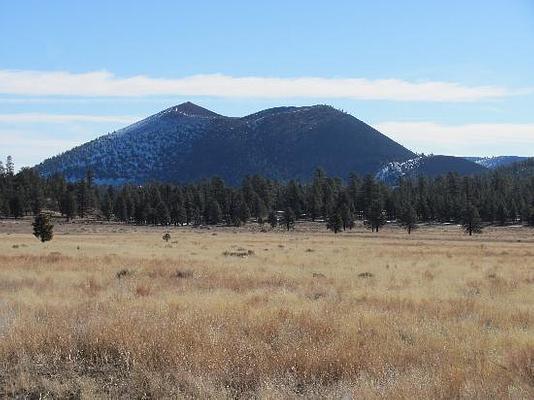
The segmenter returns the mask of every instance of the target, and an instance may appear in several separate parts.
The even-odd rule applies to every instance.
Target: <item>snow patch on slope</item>
[[[419,168],[421,164],[426,157],[424,156],[420,156],[418,157],[401,162],[396,161],[388,163],[385,165],[376,173],[375,178],[382,181],[387,182],[396,182],[400,178],[410,175],[411,172]]]

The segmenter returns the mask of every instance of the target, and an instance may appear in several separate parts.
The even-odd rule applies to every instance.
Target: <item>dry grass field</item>
[[[323,230],[299,228],[292,233],[226,229],[208,230],[172,229],[169,244],[160,239],[166,229],[113,226],[58,225],[54,241],[42,245],[30,233],[29,222],[0,222],[0,396],[8,398],[190,398],[213,399],[240,398],[277,399],[534,399],[534,232],[523,228],[489,229],[481,236],[468,238],[456,227],[424,228],[411,235],[390,227],[378,235],[359,229],[336,236]]]

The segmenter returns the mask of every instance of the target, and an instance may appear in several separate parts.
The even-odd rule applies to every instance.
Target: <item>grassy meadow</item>
[[[337,236],[320,227],[297,226],[296,232],[263,232],[250,228],[238,229],[140,228],[117,225],[59,225],[53,240],[43,245],[32,236],[29,222],[4,221],[0,225],[0,398],[92,398],[315,399],[534,399],[534,232],[525,228],[492,228],[473,238],[466,237],[457,226],[426,227],[410,235],[392,227],[374,235],[360,227]],[[167,230],[172,235],[168,244],[160,238]]]

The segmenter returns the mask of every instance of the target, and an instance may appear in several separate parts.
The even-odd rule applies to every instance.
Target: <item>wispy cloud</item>
[[[196,75],[174,79],[157,78],[141,75],[129,77],[119,77],[107,71],[96,71],[84,73],[74,73],[57,71],[0,70],[0,94],[30,96],[94,96],[107,97],[130,96],[159,96],[163,95],[266,98],[338,98],[372,100],[437,102],[467,102],[501,98],[521,94],[528,90],[513,90],[498,86],[468,86],[457,83],[436,81],[414,82],[397,79],[330,78],[314,77],[283,78],[250,76],[246,77],[237,77],[218,74],[204,75]]]
[[[430,153],[437,153],[457,155],[503,155],[510,154],[517,155],[534,156],[534,123],[517,124],[509,123],[483,123],[456,125],[449,125],[432,122],[412,122],[390,121],[388,122],[381,122],[373,125],[380,131],[393,139],[415,151]]]
[[[14,113],[10,114],[0,114],[0,123],[57,123],[80,122],[91,122],[89,123],[102,122],[106,123],[108,122],[129,124],[141,119],[140,117],[121,115],[95,115],[73,114],[62,114],[40,113]]]

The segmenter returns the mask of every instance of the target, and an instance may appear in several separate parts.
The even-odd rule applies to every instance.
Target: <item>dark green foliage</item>
[[[401,206],[401,210],[398,216],[398,220],[400,225],[407,230],[410,235],[413,230],[417,229],[417,214],[415,209],[413,205],[409,204],[405,204]]]
[[[275,211],[271,211],[269,214],[268,218],[268,222],[272,228],[275,228],[278,224],[278,219]]]
[[[284,211],[284,212],[282,216],[281,223],[288,231],[295,228],[294,227],[296,218],[293,210],[291,207],[287,207]]]
[[[534,227],[534,206],[533,206],[529,208],[529,211],[527,219],[527,224],[532,227]]]
[[[343,219],[339,212],[334,212],[329,216],[327,224],[327,228],[337,234],[343,227]]]
[[[341,219],[341,229],[350,229],[356,220],[363,221],[370,230],[377,231],[389,220],[396,220],[411,233],[416,223],[441,222],[460,224],[464,222],[466,203],[476,206],[480,224],[504,224],[520,222],[534,226],[534,176],[497,171],[483,176],[463,177],[453,174],[433,178],[401,179],[393,189],[371,176],[361,177],[352,173],[347,182],[327,176],[321,169],[317,169],[310,183],[296,181],[280,182],[257,176],[246,177],[240,186],[228,186],[218,177],[200,182],[180,185],[156,183],[115,187],[95,185],[92,173],[85,174],[80,182],[68,182],[59,175],[43,178],[39,177],[34,170],[26,168],[14,173],[0,165],[0,217],[16,218],[38,214],[43,211],[61,212],[68,220],[77,217],[103,218],[111,220],[144,225],[224,224],[238,226],[253,220],[261,223],[266,220],[273,228],[280,223],[286,229],[301,220],[322,220],[329,225],[338,226],[338,215]],[[275,210],[286,210],[278,216]]]
[[[154,224],[164,225],[168,225],[170,222],[170,215],[167,207],[165,203],[161,201],[160,201],[156,207],[155,212],[155,217],[153,218]]]
[[[210,202],[208,214],[208,223],[214,225],[219,224],[222,220],[222,211],[220,206],[217,200],[216,201],[215,199]]]
[[[59,208],[61,213],[67,218],[67,221],[75,217],[77,208],[76,197],[72,190],[67,190],[61,197]]]
[[[365,215],[366,215],[365,225],[374,232],[378,232],[381,227],[385,225],[386,219],[381,201],[378,199],[374,199],[371,203]]]
[[[471,237],[473,233],[477,234],[482,233],[482,227],[479,212],[477,207],[470,203],[467,203],[462,212],[462,225],[465,232]]]
[[[54,226],[51,222],[50,215],[45,213],[40,213],[35,216],[33,224],[32,223],[33,228],[33,232],[34,236],[38,238],[42,242],[50,241],[53,237],[53,230]]]
[[[112,192],[111,194],[109,191],[104,193],[103,197],[100,203],[100,208],[105,219],[109,221],[112,217],[113,215],[113,211]]]
[[[496,219],[499,224],[499,225],[503,226],[506,224],[509,214],[508,210],[507,210],[505,205],[502,201],[498,206],[496,212]]]

